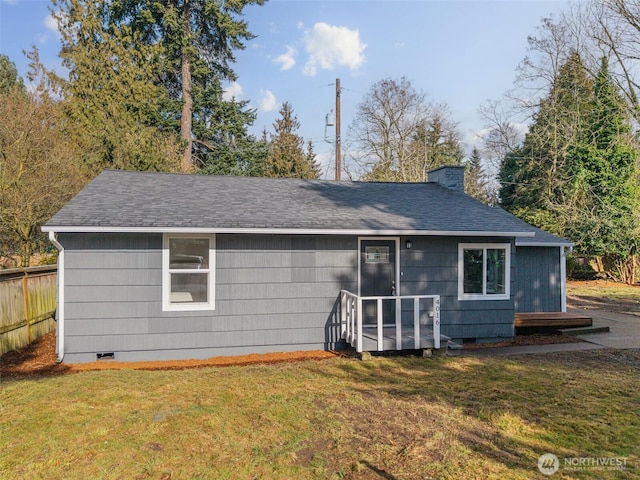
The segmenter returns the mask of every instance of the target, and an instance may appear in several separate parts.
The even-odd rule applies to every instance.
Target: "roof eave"
[[[302,228],[238,228],[234,227],[214,228],[208,228],[194,227],[190,228],[180,227],[124,227],[102,226],[82,226],[46,225],[42,227],[42,232],[71,233],[181,233],[187,234],[200,233],[205,234],[217,233],[240,234],[287,234],[310,235],[355,235],[359,236],[368,235],[391,236],[406,235],[423,236],[445,236],[510,237],[533,237],[536,233],[517,231],[459,231],[437,230],[383,229],[324,229]]]
[[[540,242],[532,241],[523,241],[523,242],[516,240],[516,247],[573,247],[575,244],[572,242],[567,241],[563,242],[560,241],[556,242],[550,242],[538,241]]]

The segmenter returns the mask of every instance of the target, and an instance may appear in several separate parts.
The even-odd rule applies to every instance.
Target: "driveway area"
[[[593,319],[593,327],[609,326],[610,331],[606,333],[598,333],[582,335],[577,336],[583,340],[598,345],[609,348],[624,349],[635,349],[640,348],[640,312],[636,315],[627,314],[607,311],[588,311],[575,309],[574,312],[590,315]]]
[[[491,347],[469,350],[461,350],[457,355],[479,357],[544,353],[595,350],[607,348],[622,349],[640,349],[640,311],[637,315],[601,310],[596,310],[571,308],[567,310],[576,313],[590,315],[593,319],[593,327],[609,327],[610,331],[605,333],[593,333],[575,336],[584,341],[580,343],[558,343],[501,347]]]

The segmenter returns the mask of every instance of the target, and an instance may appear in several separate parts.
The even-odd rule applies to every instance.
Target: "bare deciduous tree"
[[[0,118],[11,119],[11,122],[0,122],[0,229],[8,243],[18,246],[21,266],[28,267],[35,246],[42,237],[40,226],[45,222],[86,183],[87,177],[80,166],[81,151],[64,134],[61,128],[66,121],[60,105],[46,96],[39,98],[32,94],[25,93],[17,87],[0,96]]]
[[[638,91],[640,87],[640,79],[638,79],[638,62],[640,58],[640,0],[606,0],[604,1],[595,1],[590,5],[588,21],[590,37],[595,41],[603,55],[609,58],[611,66],[611,75],[623,94],[626,101],[636,122],[640,122],[640,103],[638,99]]]
[[[363,179],[375,181],[426,181],[426,173],[430,169],[443,164],[460,164],[463,157],[457,125],[451,120],[447,106],[430,103],[425,94],[415,89],[409,80],[403,77],[399,80],[391,79],[384,79],[375,83],[358,106],[349,131],[350,144],[353,146],[351,155],[361,170]]]

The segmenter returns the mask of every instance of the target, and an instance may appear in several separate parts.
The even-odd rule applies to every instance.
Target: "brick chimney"
[[[444,187],[464,193],[464,177],[465,167],[457,165],[450,165],[446,166],[442,166],[428,172],[428,182],[438,183]]]

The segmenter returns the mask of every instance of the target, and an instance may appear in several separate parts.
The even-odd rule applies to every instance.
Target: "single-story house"
[[[499,208],[484,205],[463,193],[464,167],[442,167],[429,173],[429,183],[378,183],[106,171],[99,175],[42,227],[59,251],[59,292],[57,316],[57,351],[60,360],[71,363],[107,358],[123,361],[204,358],[215,356],[318,349],[338,349],[351,344],[357,351],[439,347],[444,339],[459,343],[497,341],[514,337],[514,313],[565,311],[565,254],[571,243],[528,225]]]

